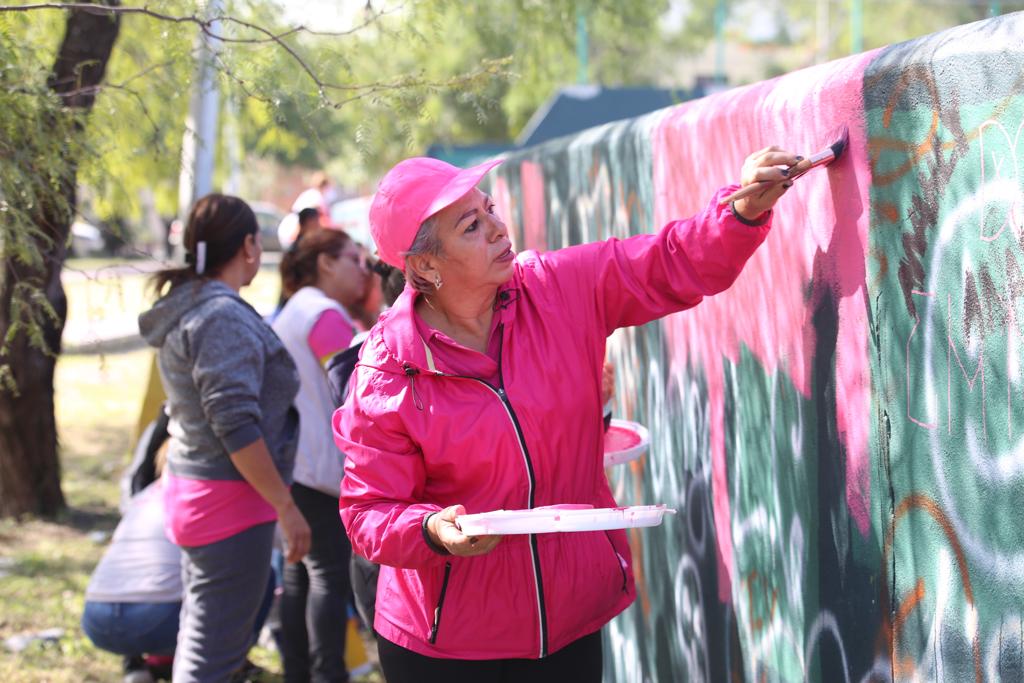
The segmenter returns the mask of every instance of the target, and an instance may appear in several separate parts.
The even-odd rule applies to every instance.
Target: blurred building
[[[709,82],[699,81],[692,90],[666,89],[640,86],[618,87],[607,87],[596,85],[573,85],[562,88],[535,112],[515,141],[482,143],[470,145],[455,145],[436,143],[428,147],[425,154],[458,166],[467,167],[507,152],[541,144],[549,140],[568,135],[596,126],[620,120],[632,118],[703,96],[709,92]]]

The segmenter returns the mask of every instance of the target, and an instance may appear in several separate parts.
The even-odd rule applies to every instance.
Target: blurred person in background
[[[324,227],[321,210],[316,207],[307,207],[298,211],[287,214],[281,221],[278,227],[278,240],[284,250],[293,249],[303,237]]]
[[[298,414],[292,404],[299,387],[298,373],[291,356],[271,329],[239,293],[259,272],[261,249],[257,219],[248,204],[238,198],[213,193],[198,200],[190,212],[184,236],[187,266],[159,271],[152,278],[159,300],[139,318],[140,333],[157,352],[159,370],[167,398],[169,445],[164,485],[167,534],[182,549],[184,596],[174,666],[174,683],[208,683],[230,680],[245,670],[245,655],[253,641],[253,626],[268,582],[275,521],[279,522],[289,562],[297,562],[307,553],[311,533],[289,490],[298,438]]]
[[[352,553],[349,568],[349,573],[355,606],[364,626],[372,632],[375,614],[375,605],[379,566],[356,553]],[[369,332],[363,332],[356,336],[349,348],[335,355],[328,363],[326,367],[332,407],[341,407],[347,395],[349,381],[358,361],[358,355]],[[381,296],[388,307],[392,306],[406,286],[402,271],[372,257],[369,261],[372,270],[378,277],[374,280],[381,283]]]
[[[124,656],[124,683],[148,683],[160,678],[169,679],[177,639],[182,596],[181,555],[179,548],[167,539],[164,529],[163,485],[159,478],[125,501],[122,518],[114,532],[110,544],[92,574],[85,592],[85,604],[81,622],[83,630],[96,647]],[[158,477],[162,459],[158,457],[156,468]]]
[[[170,680],[182,602],[181,551],[166,536],[162,473],[166,461],[167,439],[165,413],[161,411],[161,417],[144,432],[136,449],[144,454],[125,472],[132,485],[130,493],[122,498],[122,517],[112,536],[110,544],[92,574],[85,593],[85,604],[81,622],[83,630],[97,648],[124,656],[124,683],[147,683],[158,680]],[[268,582],[253,630],[254,637],[258,636],[271,606],[275,584],[272,580]]]
[[[337,198],[337,194],[333,187],[327,174],[323,171],[316,171],[310,178],[309,187],[299,194],[292,204],[291,211],[297,213],[306,208],[317,208],[320,212],[324,227],[333,227],[333,222],[330,217],[330,207]]]
[[[351,594],[348,566],[351,549],[337,510],[344,455],[334,443],[330,422],[334,407],[329,392],[325,364],[350,345],[356,331],[347,309],[364,298],[367,281],[361,249],[343,231],[321,230],[302,239],[281,260],[282,288],[291,294],[272,325],[299,369],[300,387],[295,402],[300,415],[300,432],[291,493],[312,531],[310,551],[301,562],[285,566],[280,611],[285,682],[339,683],[348,680],[344,659],[347,621],[346,613]]]

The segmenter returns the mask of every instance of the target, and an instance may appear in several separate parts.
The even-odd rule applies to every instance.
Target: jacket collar
[[[374,364],[386,371],[406,374],[410,368],[420,372],[431,374],[436,372],[427,346],[417,329],[414,309],[416,301],[420,294],[407,285],[390,310],[382,315],[370,335],[371,344],[376,347]],[[514,322],[520,291],[521,279],[518,266],[512,278],[498,288],[494,313],[499,316],[499,322],[507,327]]]

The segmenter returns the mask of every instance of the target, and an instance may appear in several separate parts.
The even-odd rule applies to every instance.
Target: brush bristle
[[[849,131],[847,126],[844,124],[836,142],[831,145],[830,147],[834,155],[835,159],[838,159],[844,151],[848,143]]]

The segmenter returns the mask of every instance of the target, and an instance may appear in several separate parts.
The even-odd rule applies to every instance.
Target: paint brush
[[[781,182],[792,181],[814,168],[830,164],[841,156],[848,144],[848,127],[844,124],[836,136],[836,141],[827,148],[788,167],[786,177],[779,180],[768,180],[756,182],[743,187],[721,200],[719,204],[726,204],[765,190],[769,185]]]

